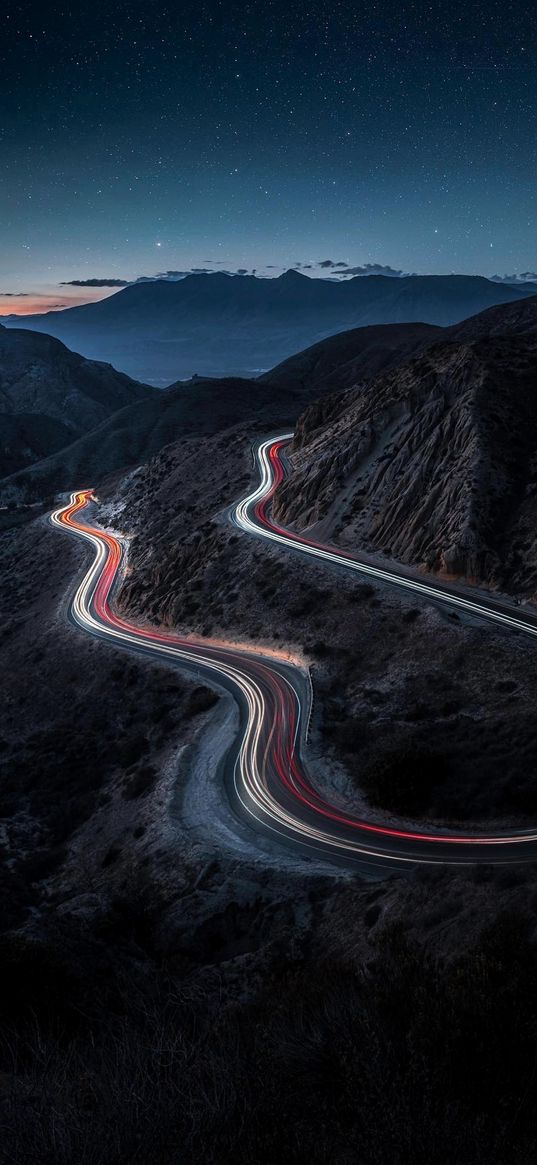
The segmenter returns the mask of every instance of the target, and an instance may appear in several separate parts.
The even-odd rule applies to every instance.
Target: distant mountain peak
[[[305,281],[309,278],[303,274],[295,269],[291,268],[282,273],[278,278],[279,281],[285,281],[289,282],[296,281]]]
[[[226,282],[234,277],[233,274],[226,271],[198,271],[187,274],[184,280],[171,281],[169,280],[162,280],[162,282],[172,282],[176,283],[181,282],[203,282],[209,279],[215,281]]]

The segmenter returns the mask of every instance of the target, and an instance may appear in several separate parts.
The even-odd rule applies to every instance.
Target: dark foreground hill
[[[106,360],[139,379],[161,386],[192,375],[254,377],[296,352],[344,329],[391,323],[422,322],[447,326],[495,304],[516,301],[535,293],[535,285],[510,287],[474,275],[412,276],[396,279],[381,276],[359,277],[345,281],[312,279],[291,270],[276,279],[263,279],[250,276],[230,276],[222,273],[192,275],[177,283],[163,280],[132,285],[97,303],[20,319],[20,326],[54,335],[92,359]]]
[[[73,433],[63,422],[41,414],[0,414],[0,474],[7,476],[52,454],[56,453],[72,441]]]
[[[61,342],[49,336],[20,329],[9,330],[0,326],[0,412],[3,416],[0,444],[0,475],[4,475],[58,450],[97,425],[119,409],[152,396],[156,390],[137,382],[108,365],[88,360],[65,347]]]

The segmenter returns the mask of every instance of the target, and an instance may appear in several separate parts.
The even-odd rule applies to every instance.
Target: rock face
[[[297,427],[292,475],[279,489],[274,513],[281,522],[303,529],[319,524],[323,536],[445,574],[454,574],[531,594],[537,585],[537,333],[479,340],[464,344],[437,344],[404,366],[347,391],[313,404],[303,415]]]

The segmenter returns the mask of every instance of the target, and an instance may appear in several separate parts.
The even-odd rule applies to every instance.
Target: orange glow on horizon
[[[12,315],[23,316],[43,313],[81,305],[86,303],[99,301],[117,292],[117,287],[110,288],[93,288],[77,289],[61,288],[54,294],[46,294],[32,293],[21,295],[0,295],[0,317]]]

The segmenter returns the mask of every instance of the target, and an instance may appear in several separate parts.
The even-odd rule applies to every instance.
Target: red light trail
[[[308,676],[299,666],[255,650],[158,631],[129,622],[118,613],[112,600],[124,555],[122,543],[112,534],[80,520],[93,497],[91,489],[73,493],[70,503],[51,514],[52,523],[89,543],[95,551],[92,563],[78,586],[71,609],[73,619],[83,629],[126,648],[145,651],[158,659],[179,664],[188,674],[204,671],[208,682],[231,691],[239,706],[241,723],[238,741],[226,761],[227,784],[235,810],[300,850],[313,850],[327,859],[369,871],[373,867],[403,868],[410,863],[441,863],[508,862],[533,860],[537,854],[537,830],[474,836],[394,827],[356,817],[330,805],[309,780],[303,759],[311,696]],[[536,635],[537,627],[493,603],[486,607],[446,587],[419,581],[363,562],[288,531],[273,522],[269,511],[273,494],[284,475],[281,455],[290,435],[261,443],[256,453],[261,472],[260,485],[233,508],[232,519],[239,528],[325,560],[424,594]]]

